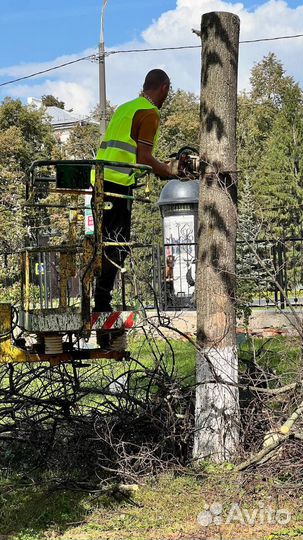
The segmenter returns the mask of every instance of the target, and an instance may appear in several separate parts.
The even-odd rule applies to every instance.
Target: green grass
[[[185,476],[177,478],[170,476],[163,476],[156,480],[151,480],[141,487],[129,497],[103,495],[98,497],[81,493],[65,492],[54,492],[42,486],[36,487],[26,483],[20,479],[2,480],[0,500],[1,505],[0,516],[0,534],[11,540],[20,540],[48,538],[55,536],[61,538],[100,538],[101,533],[106,533],[105,537],[125,538],[125,532],[130,536],[134,530],[136,538],[145,537],[152,530],[159,530],[164,529],[166,533],[178,532],[190,516],[193,520],[201,508],[201,486],[195,478]],[[190,505],[184,505],[183,498],[185,494],[190,495]]]
[[[68,523],[77,522],[87,516],[87,512],[89,507],[88,502],[81,493],[65,492],[53,492],[47,487],[36,486],[29,481],[13,476],[1,481],[0,503],[1,507],[0,512],[0,534],[8,538],[22,538],[23,540],[41,538],[41,531],[50,530],[54,527],[58,530],[64,529]]]
[[[258,480],[260,487],[252,489],[250,483],[239,491],[239,480],[231,467],[221,468],[205,463],[198,474],[189,469],[188,474],[182,476],[162,475],[155,479],[149,479],[127,498],[105,495],[99,496],[64,490],[56,491],[54,478],[46,477],[42,483],[36,484],[33,479],[8,471],[0,471],[0,537],[9,540],[40,540],[54,538],[58,540],[99,540],[105,538],[109,540],[141,540],[176,539],[179,532],[193,537],[203,535],[195,517],[202,511],[206,503],[222,500],[227,506],[240,498],[248,509],[256,503],[256,492],[259,499],[271,500],[273,484],[267,479]],[[152,368],[155,361],[163,361],[170,370],[175,362],[176,373],[187,384],[195,382],[196,349],[190,342],[181,340],[169,340],[149,341],[141,336],[133,336],[130,341],[131,357],[139,359],[143,366]],[[251,358],[254,353],[264,367],[270,367],[283,376],[285,381],[292,380],[300,367],[300,345],[297,339],[279,336],[271,339],[252,339],[242,344],[239,350],[240,357]],[[221,537],[227,540],[259,538],[265,540],[303,538],[303,519],[300,513],[300,501],[288,496],[286,491],[285,505],[294,506],[294,520],[284,529],[275,526],[256,531],[247,531],[240,527],[221,531]],[[130,365],[125,363],[108,363],[105,369],[117,376]],[[95,405],[102,407],[102,398],[93,395]],[[206,531],[213,538],[218,538],[218,529]],[[88,384],[100,383],[97,371],[95,378],[89,379]]]
[[[0,530],[1,538],[8,540],[39,540],[55,538],[59,540],[142,540],[177,539],[181,533],[190,538],[209,538],[231,540],[249,540],[256,538],[267,540],[281,539],[302,538],[303,520],[300,511],[301,501],[282,491],[277,504],[274,478],[265,479],[257,476],[247,484],[243,484],[234,472],[218,466],[213,468],[211,474],[202,473],[198,474],[191,470],[186,474],[180,475],[164,474],[155,479],[146,479],[143,484],[135,486],[129,491],[127,496],[98,494],[92,495],[63,491],[56,492],[45,486],[34,486],[22,479],[0,480],[1,491]],[[292,517],[288,527],[281,528],[278,524],[258,523],[253,527],[236,521],[230,525],[224,524],[220,527],[213,525],[205,529],[198,524],[196,516],[214,502],[223,503],[223,516],[227,516],[232,505],[236,503],[248,511],[259,508],[261,502],[273,508],[287,508],[291,513]]]
[[[301,362],[301,348],[299,338],[284,336],[275,336],[272,338],[260,338],[250,337],[240,344],[238,348],[238,353],[241,364],[241,358],[245,361],[250,361],[254,358],[265,369],[271,369],[278,375],[283,377],[284,382],[289,382],[295,378],[300,370]],[[151,367],[153,363],[153,353],[159,358],[162,354],[163,361],[167,366],[168,370],[172,368],[174,356],[174,362],[176,374],[188,384],[195,384],[195,371],[197,351],[193,344],[185,339],[170,339],[168,344],[164,339],[160,340],[155,344],[146,340],[141,337],[137,337],[130,341],[130,350],[133,358],[137,358],[147,367]]]
[[[303,538],[303,527],[301,526],[299,527],[289,528],[285,528],[275,532],[269,535],[266,540],[290,540],[295,539],[299,540]]]
[[[193,378],[195,373],[196,353],[195,347],[186,339],[170,339],[166,341],[165,339],[150,340],[140,337],[135,337],[130,339],[129,347],[132,357],[139,360],[145,367],[152,367],[157,359],[161,359],[167,367],[168,371],[175,367],[176,373],[179,377],[188,379],[187,384],[191,381],[194,382]]]
[[[282,377],[284,383],[292,382],[297,376],[301,366],[301,347],[299,338],[282,336],[276,336],[272,338],[250,338],[241,344],[239,348],[239,357],[245,361],[255,358],[259,365],[265,369],[272,370],[278,375]]]
[[[145,368],[153,370],[159,362],[169,374],[173,373],[185,385],[190,385],[195,383],[195,376],[196,349],[190,342],[182,340],[149,340],[141,336],[131,336],[129,342],[129,348],[131,359],[119,362],[107,361],[97,366],[97,362],[95,372],[91,370],[91,367],[81,369],[80,378],[87,378],[86,387],[100,387],[102,380],[108,383],[108,381],[119,377],[131,370],[139,370],[138,374],[132,376],[132,384],[135,384],[136,377],[141,378],[140,387],[143,388],[148,385],[148,374],[142,379]],[[89,393],[81,402],[81,405],[88,408],[96,406],[101,408],[104,398],[97,393],[93,394]]]

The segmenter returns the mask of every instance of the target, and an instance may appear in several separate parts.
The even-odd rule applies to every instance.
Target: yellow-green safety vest
[[[137,111],[142,110],[155,109],[159,113],[159,109],[144,97],[139,97],[120,106],[115,112],[110,122],[97,154],[96,159],[110,161],[127,163],[131,165],[136,163],[137,144],[131,136],[132,125],[134,116]],[[134,184],[136,180],[136,173],[130,174],[132,170],[131,167],[108,166],[104,168],[104,180],[126,186]],[[94,173],[92,176],[92,184],[94,179]]]

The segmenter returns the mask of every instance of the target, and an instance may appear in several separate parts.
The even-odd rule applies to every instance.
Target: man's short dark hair
[[[150,71],[149,72],[146,76],[143,87],[143,91],[154,90],[156,90],[161,86],[165,84],[169,85],[170,84],[170,80],[168,76],[163,70],[159,69],[154,69]]]

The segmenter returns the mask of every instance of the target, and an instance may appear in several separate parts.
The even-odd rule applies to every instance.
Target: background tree
[[[259,221],[263,223],[263,234],[277,238],[283,235],[299,234],[301,230],[302,179],[303,119],[303,112],[302,91],[297,83],[291,77],[287,76],[281,63],[274,54],[270,53],[252,69],[250,94],[243,94],[239,99],[238,134],[239,167],[243,176],[250,176],[253,190],[256,195],[256,210]]]
[[[248,326],[249,318],[251,311],[251,306],[254,300],[258,299],[259,295],[264,296],[272,284],[270,282],[268,276],[268,272],[271,268],[271,260],[268,255],[270,252],[270,244],[264,246],[263,244],[257,245],[256,242],[260,232],[260,224],[257,219],[256,195],[253,191],[250,178],[248,176],[241,179],[241,196],[239,202],[239,206],[240,210],[238,222],[237,261],[236,265],[237,279],[237,290],[236,301],[237,315],[243,317],[244,324]],[[263,266],[260,266],[255,256],[254,249],[256,249],[262,258]]]
[[[56,97],[52,95],[43,95],[41,99],[42,100],[42,104],[46,107],[54,106],[63,109],[65,109],[65,103]]]
[[[282,109],[277,113],[268,138],[264,146],[264,150],[255,174],[256,180],[256,194],[260,204],[258,213],[260,220],[264,216],[266,231],[270,236],[279,237],[299,235],[301,231],[302,195],[302,162],[303,140],[303,118],[302,93],[298,86],[294,84],[287,95]]]
[[[80,159],[95,159],[97,151],[100,143],[99,138],[99,133],[100,129],[99,124],[93,123],[95,124],[79,124],[72,129],[70,136],[65,146],[65,152],[69,158]]]
[[[100,145],[100,108],[98,104],[90,114],[91,123],[84,123],[76,125],[71,131],[70,136],[64,148],[67,157],[77,159],[94,159]],[[109,122],[115,110],[115,106],[111,105],[110,102],[107,102],[107,122]]]
[[[22,209],[22,201],[24,197],[25,187],[24,179],[28,166],[36,159],[50,159],[53,153],[58,146],[51,127],[42,110],[33,109],[22,104],[20,100],[15,100],[8,98],[0,105],[0,253],[16,253],[24,244],[25,239],[30,233],[24,222],[24,213]],[[0,294],[2,298],[7,292],[8,279],[10,285],[19,279],[19,266],[6,263],[4,270],[0,274]]]
[[[108,101],[107,100],[106,113],[106,118],[107,124],[109,123],[117,107],[118,106],[113,105]],[[98,104],[92,111],[90,116],[99,123],[100,123],[101,119],[101,114],[100,105]]]
[[[9,128],[18,128],[23,141],[23,151],[14,157],[16,162],[21,171],[25,171],[34,159],[44,159],[50,156],[54,147],[57,143],[50,124],[47,119],[43,110],[39,110],[23,105],[19,99],[15,100],[7,97],[0,106],[0,131],[3,135]]]
[[[199,98],[195,94],[178,89],[177,91],[171,90],[161,110],[161,124],[158,148],[158,156],[162,159],[167,159],[170,154],[176,152],[181,146],[188,145],[198,148],[199,144]]]

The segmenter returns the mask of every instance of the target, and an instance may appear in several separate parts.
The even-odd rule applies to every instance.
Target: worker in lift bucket
[[[97,154],[97,159],[115,162],[130,163],[130,168],[110,166],[104,168],[104,191],[127,195],[131,195],[136,181],[136,175],[131,173],[131,165],[138,163],[150,166],[155,174],[163,178],[172,178],[170,166],[157,160],[153,155],[158,136],[160,117],[159,111],[167,98],[170,86],[170,79],[164,71],[159,69],[154,69],[147,74],[143,86],[143,90],[139,97],[118,107],[111,120]],[[119,248],[114,246],[105,248],[102,264],[102,272],[96,277],[95,294],[95,305],[94,310],[98,312],[111,312],[111,293],[118,270],[122,266],[128,252],[127,246]],[[103,241],[128,242],[130,238],[132,201],[128,199],[107,197],[107,201],[112,202],[113,206],[112,210],[104,212],[103,221]]]

